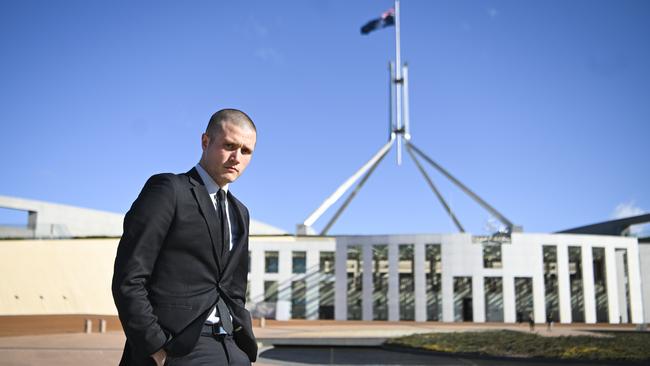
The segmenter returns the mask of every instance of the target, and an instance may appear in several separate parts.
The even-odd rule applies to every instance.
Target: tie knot
[[[217,193],[217,197],[219,201],[224,202],[225,202],[226,197],[226,193],[223,189],[219,189]]]

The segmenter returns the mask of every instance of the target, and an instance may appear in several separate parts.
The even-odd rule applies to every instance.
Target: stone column
[[[450,250],[455,249],[444,241],[441,245],[441,261],[442,271],[441,275],[442,313],[442,322],[454,322],[454,295],[453,280],[452,263],[450,252]]]
[[[626,250],[616,250],[616,269],[617,281],[619,309],[622,324],[623,323],[628,323],[629,321],[627,309],[628,309],[628,302],[625,283],[626,271],[625,264],[625,260]]]
[[[559,244],[557,247],[557,265],[558,285],[559,307],[559,315],[560,323],[572,323],[570,279],[568,253],[568,246],[565,244]]]
[[[372,262],[373,256],[372,243],[365,243],[362,247],[363,268],[362,287],[362,320],[368,321],[373,319],[373,269]]]
[[[517,321],[516,316],[516,298],[514,278],[511,274],[504,274],[502,278],[503,289],[504,323],[514,323]]]
[[[335,256],[335,307],[335,320],[347,320],[347,246],[348,244],[337,238]]]
[[[399,254],[398,245],[395,243],[388,243],[389,276],[388,283],[388,321],[399,321]]]
[[[279,286],[278,299],[276,306],[276,320],[287,320],[291,319],[291,298],[292,294],[291,292],[292,270],[292,251],[288,249],[279,250],[279,265],[278,282]]]
[[[473,322],[478,323],[482,323],[486,321],[485,310],[485,301],[484,280],[484,276],[481,274],[472,276],[472,293],[473,315]]]
[[[532,279],[533,283],[533,290],[534,318],[536,323],[544,323],[546,319],[546,302],[545,295],[544,272],[544,266],[543,245],[537,245],[536,252],[533,254],[537,257],[536,266],[532,269],[533,275]]]
[[[415,321],[422,322],[426,321],[427,317],[427,312],[426,305],[427,301],[425,265],[425,243],[414,243],[414,279],[415,312]]]
[[[630,310],[632,323],[639,324],[650,321],[650,319],[644,319],[642,298],[641,285],[641,280],[640,263],[638,242],[634,238],[634,243],[630,244],[627,249],[628,261],[628,277],[630,292]],[[650,304],[646,304],[646,306],[650,306]]]
[[[583,271],[582,275],[583,279],[583,288],[585,312],[585,323],[596,323],[596,313],[595,290],[593,264],[593,256],[592,247],[588,245],[582,245],[582,267]]]
[[[618,288],[616,258],[615,248],[612,246],[607,246],[605,249],[606,277],[608,304],[608,315],[610,324],[618,324],[620,321],[620,313],[618,297]]]
[[[306,255],[306,266],[307,270],[305,279],[306,283],[306,319],[311,320],[317,320],[319,315],[319,306],[320,296],[319,292],[320,288],[320,281],[322,277],[320,273],[320,251],[316,249],[308,249]]]

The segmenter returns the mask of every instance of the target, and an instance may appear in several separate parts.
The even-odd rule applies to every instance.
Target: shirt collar
[[[219,187],[218,185],[198,162],[195,167],[201,178],[209,194],[212,195],[216,194],[220,188],[221,189],[224,190],[227,195],[228,192],[229,184],[224,185],[223,187]]]

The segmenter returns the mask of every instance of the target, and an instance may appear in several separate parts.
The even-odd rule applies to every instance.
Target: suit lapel
[[[213,202],[201,180],[199,175],[195,168],[194,168],[188,172],[188,176],[192,185],[192,191],[202,215],[207,225],[211,240],[213,254],[220,273],[222,273],[225,265],[226,264],[221,255],[221,248],[222,238],[221,231],[217,224],[218,220]]]

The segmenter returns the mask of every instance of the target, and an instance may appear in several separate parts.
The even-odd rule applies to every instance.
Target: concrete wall
[[[106,239],[92,240],[81,239],[77,240],[30,240],[0,241],[0,315],[71,314],[88,314],[117,315],[110,289],[114,261],[118,239]]]

